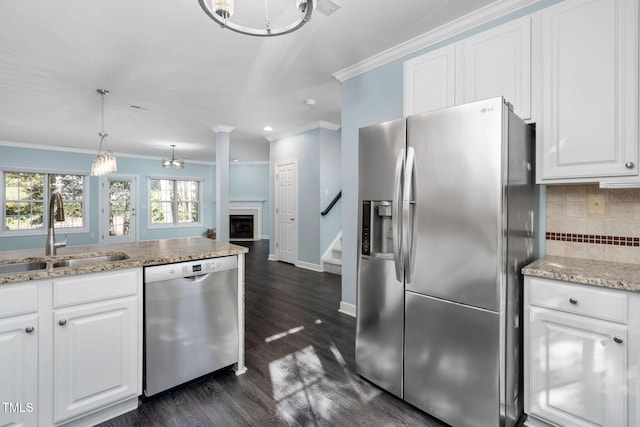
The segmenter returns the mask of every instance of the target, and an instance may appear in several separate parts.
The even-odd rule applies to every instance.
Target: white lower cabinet
[[[79,426],[94,425],[136,408],[142,389],[142,268],[137,268],[64,277],[31,282],[0,285],[0,426],[24,427]]]
[[[530,340],[530,366],[531,384],[530,409],[531,413],[563,426],[573,425],[620,426],[626,425],[626,404],[625,400],[626,374],[626,348],[627,332],[626,327],[614,325],[580,316],[556,312],[546,309],[532,308],[530,312],[531,331]]]
[[[538,278],[525,277],[525,412],[529,415],[528,426],[607,426],[614,427],[635,426],[636,406],[637,343],[631,345],[630,341],[637,333],[631,332],[628,314],[637,300],[630,298],[627,292]]]
[[[6,284],[0,286],[0,426],[20,426],[29,427],[38,425],[38,338],[41,333],[39,324],[38,309],[38,286],[37,282],[26,283]]]
[[[132,297],[76,306],[54,311],[54,421],[58,422],[137,394],[138,365],[137,297]]]
[[[38,421],[37,402],[38,357],[38,319],[36,314],[24,316],[12,317],[0,320],[0,426],[36,426]]]
[[[51,342],[53,358],[52,367],[52,415],[55,425],[80,425],[93,424],[110,418],[122,412],[122,408],[108,409],[128,400],[127,409],[137,406],[137,396],[141,394],[142,368],[142,269],[129,269],[67,277],[53,280],[51,296],[53,337]]]

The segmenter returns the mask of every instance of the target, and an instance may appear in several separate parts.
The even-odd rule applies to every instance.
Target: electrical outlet
[[[587,196],[587,205],[588,213],[595,214],[605,214],[605,201],[604,194],[592,194]]]

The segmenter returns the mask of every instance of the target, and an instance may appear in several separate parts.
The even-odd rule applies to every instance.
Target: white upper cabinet
[[[455,101],[455,45],[450,45],[404,62],[404,115],[406,116],[438,109],[453,106]]]
[[[638,176],[638,0],[567,0],[539,12],[539,66],[541,102],[541,115],[537,130],[538,150],[538,182],[594,182],[606,177]]]
[[[531,118],[531,17],[525,17],[465,39],[456,45],[456,105],[499,96],[502,96],[514,106],[514,112],[521,118],[526,120]]]
[[[404,112],[405,116],[483,99],[502,96],[514,106],[514,111],[523,119],[531,119],[531,17],[525,17],[494,28],[463,40],[404,62]]]

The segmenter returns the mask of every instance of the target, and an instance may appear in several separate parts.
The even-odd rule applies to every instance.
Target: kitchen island
[[[640,265],[555,256],[548,256],[524,267],[524,377],[525,411],[529,416],[526,426],[572,426],[577,425],[640,426],[640,382],[637,377],[640,370]]]
[[[17,272],[9,274],[0,274],[0,284],[43,279],[63,276],[165,264],[193,260],[233,255],[243,255],[249,251],[246,247],[220,242],[205,238],[177,238],[130,243],[72,246],[58,249],[58,256],[44,256],[44,249],[35,249],[0,252],[0,264],[32,262],[40,261],[53,263],[73,259],[97,258],[108,255],[126,255],[125,259],[108,262],[89,262],[70,267],[48,268]]]
[[[234,367],[237,374],[244,373],[244,258],[247,248],[203,238],[179,238],[135,243],[66,247],[59,250],[57,256],[44,256],[44,249],[0,252],[0,313],[0,402],[7,402],[0,411],[0,425],[59,426],[79,426],[94,425],[136,408],[143,389],[143,341],[144,267],[223,257],[237,257],[237,313],[238,357]]]

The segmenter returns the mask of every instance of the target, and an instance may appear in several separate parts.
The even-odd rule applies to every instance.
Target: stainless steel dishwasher
[[[238,362],[239,356],[238,305],[238,266],[237,255],[216,258],[155,266],[145,268],[144,329],[145,376],[144,396],[150,396]]]

